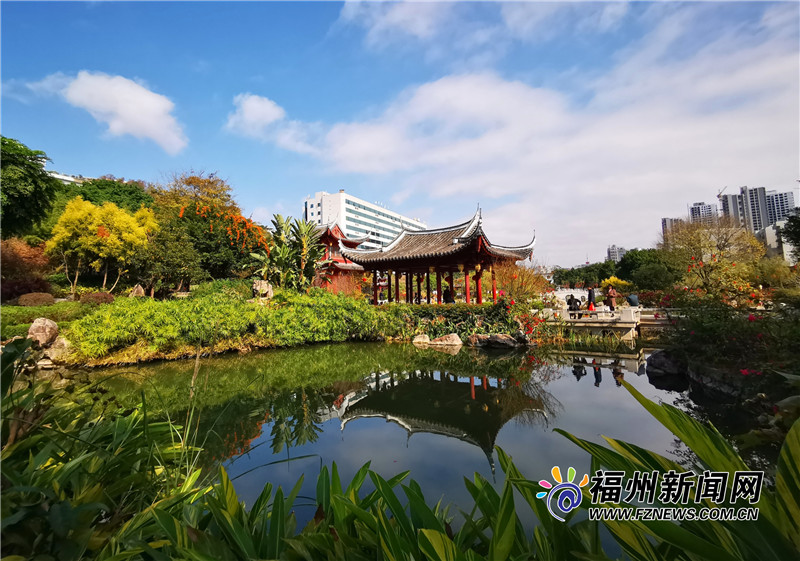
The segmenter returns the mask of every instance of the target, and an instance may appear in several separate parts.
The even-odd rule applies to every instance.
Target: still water
[[[548,478],[552,466],[574,467],[579,474],[589,472],[589,456],[553,429],[559,428],[585,439],[601,442],[603,434],[645,447],[688,465],[692,453],[643,409],[621,384],[623,378],[651,400],[673,404],[700,417],[717,415],[708,406],[693,402],[688,395],[652,387],[645,373],[643,353],[612,357],[600,354],[546,355],[533,352],[492,352],[463,348],[455,355],[412,346],[361,343],[312,346],[204,359],[198,373],[197,415],[204,452],[203,465],[210,469],[223,464],[242,499],[251,504],[267,482],[291,488],[301,475],[306,476],[301,496],[313,497],[319,467],[335,462],[345,482],[366,462],[385,478],[409,469],[430,503],[444,497],[443,503],[465,508],[472,504],[462,479],[477,472],[500,487],[503,480],[494,446],[502,447],[530,480]],[[139,403],[143,392],[153,415],[167,416],[180,423],[184,422],[194,361],[104,370],[92,374],[126,406]],[[313,507],[298,510],[298,519],[311,518]]]

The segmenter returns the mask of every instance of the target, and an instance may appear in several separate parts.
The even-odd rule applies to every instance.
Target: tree
[[[100,205],[106,202],[114,202],[118,207],[134,213],[143,206],[150,208],[153,204],[153,197],[144,190],[145,184],[141,181],[126,181],[122,179],[116,179],[111,176],[105,176],[98,179],[92,179],[72,184],[58,184],[52,206],[49,211],[38,224],[31,229],[31,235],[32,241],[46,240],[50,238],[52,230],[69,202],[78,196],[96,205]]]
[[[200,172],[189,171],[178,175],[174,175],[170,183],[165,186],[151,186],[149,190],[157,206],[167,210],[192,210],[205,208],[214,209],[224,214],[241,214],[241,210],[232,196],[232,189],[226,181],[218,177],[215,173],[207,174]]]
[[[32,150],[20,142],[10,138],[0,137],[2,145],[0,157],[0,182],[2,186],[0,193],[0,219],[3,237],[27,233],[33,225],[42,220],[51,207],[59,181],[51,177],[44,169],[45,162],[50,160],[43,151]]]
[[[135,277],[152,296],[168,287],[175,287],[179,290],[184,284],[188,285],[194,282],[201,280],[207,276],[200,264],[200,257],[193,245],[190,237],[186,231],[177,221],[174,220],[161,225],[158,230],[149,234],[146,248],[136,254],[132,263]]]
[[[142,208],[133,215],[112,203],[108,202],[99,207],[77,196],[68,204],[53,230],[53,236],[46,246],[46,253],[61,257],[67,277],[74,274],[70,281],[72,292],[74,294],[81,270],[90,267],[98,272],[103,271],[103,291],[106,287],[109,269],[117,269],[117,278],[109,292],[113,291],[122,275],[127,272],[127,267],[133,260],[137,252],[146,247],[148,233],[156,229],[157,225],[150,209]]]
[[[684,223],[675,226],[663,240],[661,246],[677,261],[683,263],[686,268],[683,281],[691,288],[700,288],[712,295],[728,300],[734,299],[740,294],[751,290],[745,281],[752,273],[754,268],[765,253],[765,248],[752,233],[733,221],[726,218],[722,218],[711,224],[695,223]]]
[[[319,241],[320,233],[315,224],[302,220],[286,218],[279,214],[275,214],[272,221],[273,228],[271,240],[266,251],[262,253],[250,253],[259,268],[254,273],[277,287],[304,290],[311,286],[318,272],[324,270],[329,262],[322,260],[325,249]]]
[[[793,254],[796,260],[800,260],[800,210],[795,209],[792,214],[788,218],[786,223],[780,230],[780,235],[783,243],[787,243],[793,246]]]

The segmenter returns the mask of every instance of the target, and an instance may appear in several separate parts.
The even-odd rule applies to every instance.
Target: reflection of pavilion
[[[546,422],[548,409],[552,409],[543,394],[529,396],[515,383],[505,384],[497,380],[498,387],[490,385],[486,378],[460,381],[451,375],[445,374],[436,379],[432,373],[413,373],[406,379],[397,382],[394,376],[376,374],[369,391],[349,395],[342,416],[342,431],[347,423],[357,418],[381,417],[402,427],[408,432],[408,438],[417,433],[430,433],[456,438],[483,449],[494,473],[493,451],[496,438],[501,428],[511,419],[521,416]]]

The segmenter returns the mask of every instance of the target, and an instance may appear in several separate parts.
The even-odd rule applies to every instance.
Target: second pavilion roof
[[[529,258],[534,250],[535,238],[527,245],[513,247],[490,244],[483,230],[480,208],[472,219],[458,225],[436,229],[413,231],[403,231],[388,245],[379,249],[367,250],[349,249],[341,246],[342,254],[350,260],[363,266],[367,269],[391,269],[404,266],[416,269],[437,266],[454,267],[459,264],[469,267],[480,264],[504,261],[517,261]]]

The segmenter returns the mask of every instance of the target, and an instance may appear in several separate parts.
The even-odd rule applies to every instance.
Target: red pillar
[[[492,280],[492,289],[493,303],[496,304],[497,302],[497,289],[496,278],[494,269],[493,267],[491,272]]]
[[[470,285],[471,281],[469,271],[465,271],[465,303],[471,304],[471,287]]]
[[[442,304],[442,292],[441,273],[437,271],[436,275],[437,293],[437,304]]]
[[[426,276],[426,294],[427,304],[431,304],[431,289],[430,274],[429,272],[425,274]]]
[[[419,302],[422,303],[422,296],[421,298],[422,290],[422,274],[418,273],[416,277],[417,285],[417,290],[416,294],[419,299]]]
[[[410,274],[407,272],[405,276],[406,292],[406,303],[410,303],[412,302],[411,297],[411,286],[412,286]]]
[[[372,272],[373,276],[372,285],[373,301],[376,306],[378,303],[378,285],[377,287],[378,279],[378,275],[377,271]]]
[[[400,302],[400,273],[399,271],[395,271],[395,298],[398,303]]]
[[[471,397],[472,400],[475,400],[475,390],[474,377],[470,377],[470,381]]]
[[[388,302],[391,303],[393,302],[392,285],[392,276],[391,278],[392,273],[391,271],[387,271],[387,292]]]
[[[483,304],[482,287],[481,279],[482,277],[482,271],[478,271],[475,276],[476,282],[477,304]]]
[[[486,390],[487,390],[487,377],[485,376],[484,375],[482,380],[483,384],[483,389]]]

